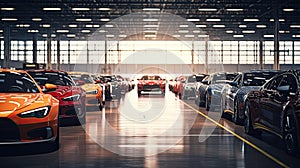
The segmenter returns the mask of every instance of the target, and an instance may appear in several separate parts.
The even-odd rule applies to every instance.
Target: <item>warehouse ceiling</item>
[[[96,33],[107,32],[117,26],[107,26],[122,16],[131,15],[140,15],[142,19],[133,21],[127,20],[131,30],[143,30],[145,33],[138,33],[130,32],[128,35],[120,33],[122,30],[113,35],[105,34],[108,36],[124,36],[130,40],[143,40],[147,39],[158,40],[163,40],[181,37],[189,38],[209,36],[210,40],[273,40],[275,32],[275,26],[277,21],[278,25],[279,40],[300,40],[300,0],[187,0],[84,0],[0,0],[0,17],[1,21],[0,28],[0,36],[2,39],[7,32],[11,40],[32,40],[34,35],[40,40],[44,40],[49,36],[63,40],[86,40]],[[160,17],[167,14],[180,17],[186,20],[189,24],[175,23],[176,20],[161,19]],[[167,38],[164,34],[165,30],[170,30],[174,32]],[[184,31],[187,27],[191,29]],[[126,26],[121,28],[126,29]]]

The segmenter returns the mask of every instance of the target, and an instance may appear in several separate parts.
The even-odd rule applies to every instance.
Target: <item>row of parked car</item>
[[[263,130],[274,134],[281,138],[284,142],[287,153],[291,154],[295,154],[300,144],[300,98],[299,94],[300,74],[300,70],[277,71],[275,70],[252,70],[241,72],[221,72],[213,73],[208,75],[204,74],[199,74],[204,77],[200,80],[196,80],[199,75],[184,76],[180,76],[169,82],[169,89],[175,93],[180,98],[184,99],[191,98],[195,98],[195,104],[200,107],[204,107],[208,111],[220,111],[223,117],[228,116],[234,123],[244,126],[245,133],[256,136],[261,134]]]
[[[86,120],[86,109],[89,107],[95,107],[101,111],[106,101],[113,99],[120,99],[122,95],[129,91],[134,87],[129,81],[122,77],[117,75],[108,75],[92,74],[85,72],[69,72],[53,70],[22,70],[0,69],[0,144],[11,144],[30,143],[43,142],[50,149],[58,149],[59,145],[59,125],[63,124],[85,124]]]

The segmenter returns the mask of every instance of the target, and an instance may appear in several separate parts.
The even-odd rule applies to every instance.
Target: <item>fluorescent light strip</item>
[[[145,30],[144,33],[157,33],[157,31],[155,30]]]
[[[160,8],[144,8],[143,11],[160,11]]]
[[[225,25],[213,25],[214,28],[225,28]]]
[[[300,35],[292,35],[293,38],[300,38]]]
[[[126,38],[128,36],[126,35],[122,34],[118,36],[121,38]]]
[[[185,35],[186,38],[194,38],[196,36],[192,35]]]
[[[203,38],[209,37],[209,35],[198,35],[198,37]]]
[[[112,9],[110,8],[98,8],[98,10],[103,11],[108,11]]]
[[[239,28],[247,28],[247,25],[239,25]]]
[[[182,33],[188,33],[190,31],[186,30],[180,30],[177,32]]]
[[[104,26],[108,28],[113,28],[115,26],[113,25],[108,24]]]
[[[81,30],[82,33],[90,33],[90,30]]]
[[[240,8],[241,9],[236,8],[238,9],[230,8],[232,9],[229,8],[224,10],[227,10],[225,11],[232,12],[241,12],[245,10],[243,9],[242,9]]]
[[[178,38],[181,36],[179,35],[173,35],[173,37]]]
[[[273,38],[275,36],[273,35],[264,35],[265,38]]]
[[[214,8],[200,8],[197,10],[205,12],[213,12],[218,10]]]
[[[196,27],[200,28],[204,28],[208,26],[204,25],[196,25]]]
[[[194,30],[193,33],[200,33],[202,31],[198,30]]]
[[[101,18],[100,21],[106,22],[111,20],[107,18],[106,18]]]
[[[93,20],[89,18],[88,18],[77,18],[76,21],[81,22],[89,22]]]
[[[256,28],[266,28],[268,26],[264,25],[256,25]]]
[[[143,19],[143,21],[148,22],[155,22],[159,20],[157,19]]]
[[[243,38],[245,36],[243,35],[233,35],[234,38]]]
[[[70,38],[73,38],[77,36],[74,34],[67,34],[66,36]]]
[[[290,25],[290,28],[300,28],[300,25]]]
[[[187,25],[179,25],[180,28],[186,28],[190,26]]]
[[[279,33],[283,34],[288,33],[290,33],[290,31],[280,30]]]
[[[42,21],[42,18],[32,18],[32,21]]]
[[[292,12],[296,10],[292,8],[291,8],[286,8],[282,10],[285,12]]]
[[[231,34],[233,33],[233,30],[226,30],[226,33]]]
[[[30,24],[17,24],[16,27],[30,27]]]
[[[3,31],[4,30],[0,29],[0,33],[3,33]]]
[[[7,7],[2,7],[1,10],[6,11],[10,11],[15,10],[15,8]]]
[[[191,19],[187,19],[187,21],[192,22],[199,22],[200,20],[201,19],[197,19],[189,18]]]
[[[156,25],[144,25],[145,28],[158,28],[160,26]]]
[[[255,33],[255,30],[243,30],[242,33],[247,34],[251,34]]]
[[[40,30],[32,29],[34,30],[29,30],[26,32],[31,33],[38,33],[39,31]]]
[[[221,21],[221,19],[213,18],[209,19],[206,19],[206,21],[217,22]]]
[[[244,19],[245,22],[258,22],[260,20],[258,19],[252,18],[254,19]]]
[[[43,24],[41,25],[40,26],[40,27],[47,28],[51,27],[51,25],[49,24]]]
[[[56,30],[57,33],[68,33],[69,31],[70,30],[62,29],[60,30]]]
[[[89,8],[72,8],[72,10],[73,10],[76,11],[74,10],[81,11],[87,11],[91,9]]]
[[[45,11],[60,11],[62,9],[60,8],[54,8],[46,7],[42,9]]]
[[[15,18],[3,18],[0,20],[5,21],[17,21],[19,19]]]
[[[286,20],[284,19],[279,19],[279,22],[284,22]],[[271,19],[268,21],[273,22],[274,22],[274,19]]]
[[[71,28],[75,28],[79,26],[75,24],[74,24],[69,24],[70,29]]]
[[[115,35],[106,35],[106,37],[111,38],[115,37],[113,36]]]

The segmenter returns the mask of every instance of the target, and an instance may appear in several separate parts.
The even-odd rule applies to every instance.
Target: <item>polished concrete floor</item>
[[[138,97],[135,90],[125,95],[120,101],[115,101],[107,102],[102,112],[98,111],[92,110],[87,113],[87,122],[85,126],[65,126],[60,128],[60,150],[48,153],[42,152],[42,148],[33,145],[29,146],[13,147],[11,152],[0,157],[0,167],[60,167],[64,168],[73,167],[152,167],[247,167],[300,167],[300,156],[290,156],[286,154],[282,148],[282,143],[278,138],[268,134],[264,134],[259,138],[252,137],[244,134],[242,126],[238,126],[226,119],[221,118],[219,112],[206,112],[203,108],[199,108],[194,105],[194,100],[190,100],[182,101],[178,99],[171,93],[166,93],[165,97],[158,95],[154,95]]]

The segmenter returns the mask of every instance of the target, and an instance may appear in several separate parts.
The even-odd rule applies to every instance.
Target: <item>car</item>
[[[54,97],[59,100],[59,115],[61,124],[65,124],[69,123],[76,124],[86,124],[86,108],[85,104],[86,98],[86,92],[80,87],[75,85],[73,79],[69,76],[67,72],[63,71],[55,70],[29,70],[28,73],[32,76],[39,86],[44,87],[46,83],[54,84],[58,87],[55,91],[47,92]]]
[[[217,72],[209,75],[204,78],[200,84],[196,93],[196,95],[195,104],[199,106],[199,107],[203,107],[204,106],[207,111],[211,110],[215,110],[215,109],[220,107],[220,102],[221,92],[225,84],[232,80],[239,74],[235,72]]]
[[[291,154],[295,154],[300,144],[300,105],[299,107],[300,99],[299,91],[300,89],[300,70],[289,70],[280,73],[271,79],[267,82],[258,90],[250,91],[247,95],[245,102],[245,122],[244,126],[246,134],[255,135],[259,135],[262,130],[272,133],[283,139],[287,153]]]
[[[185,75],[181,75],[175,78],[175,83],[173,89],[173,93],[174,93],[176,97],[177,95],[180,100],[182,98],[182,94],[183,84],[184,84],[186,80],[186,76]]]
[[[103,92],[102,88],[94,81],[91,74],[87,72],[68,72],[68,73],[72,78],[75,81],[76,85],[80,86],[82,89],[86,91],[86,107],[90,108],[95,107],[99,107],[100,112],[103,108],[104,107],[103,102],[102,92]]]
[[[196,91],[198,83],[199,82],[203,80],[207,75],[203,74],[198,74],[196,75],[197,74],[193,75],[187,76],[185,81],[182,81],[183,83],[184,84],[180,86],[183,88],[179,89],[182,93],[181,94],[182,99],[195,98],[196,98]]]
[[[164,96],[165,95],[166,83],[164,79],[157,75],[143,75],[138,81],[137,88],[138,96],[140,96],[144,94],[159,94]]]
[[[110,88],[111,88],[109,84],[108,83],[104,83],[104,79],[98,74],[92,74],[93,79],[97,85],[98,84],[102,89],[102,104],[105,105],[106,100],[110,100],[111,99],[110,94]]]
[[[252,70],[250,71],[245,71],[240,74],[231,82],[225,86],[222,92],[221,103],[221,112],[222,116],[226,116],[224,115],[227,114],[231,115],[232,121],[237,124],[242,125],[243,125],[245,116],[244,110],[245,110],[244,106],[245,98],[246,94],[253,90],[257,90],[269,79],[275,75],[280,71],[276,70]]]
[[[174,84],[175,86],[175,79],[170,79],[168,82],[169,91],[173,92]]]
[[[18,70],[0,69],[0,141],[0,145],[5,145],[24,144],[33,143],[45,145],[45,150],[57,150],[59,147],[59,101],[51,95],[47,93],[56,89],[56,85],[50,84],[45,84],[44,92],[29,74],[23,70]]]
[[[108,86],[109,84],[111,88],[110,90],[111,94],[110,92],[110,99],[109,97],[110,101],[112,99],[120,100],[122,96],[122,86],[120,80],[117,79],[119,78],[115,75],[104,74],[103,76],[102,74],[102,77],[104,81],[104,83],[108,84]]]

